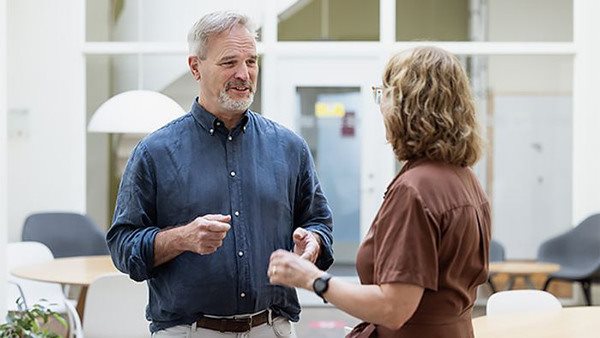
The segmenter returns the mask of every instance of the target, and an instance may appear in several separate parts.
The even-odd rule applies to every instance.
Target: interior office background
[[[590,214],[600,212],[600,158],[596,155],[600,145],[600,109],[596,103],[595,82],[599,75],[600,42],[598,37],[600,4],[593,0],[391,0],[223,1],[219,2],[184,0],[165,2],[156,0],[66,1],[0,0],[0,197],[0,251],[7,241],[19,241],[23,220],[32,212],[63,210],[87,213],[102,227],[109,227],[115,187],[132,145],[140,138],[136,135],[89,134],[85,128],[93,112],[110,97],[126,90],[145,89],[164,92],[188,110],[196,93],[195,83],[187,73],[185,36],[190,26],[203,14],[218,9],[235,9],[248,13],[261,25],[259,47],[261,58],[261,82],[254,108],[306,137],[314,153],[322,180],[336,212],[336,243],[342,261],[351,264],[356,245],[368,228],[387,184],[399,167],[386,143],[379,108],[370,101],[370,86],[378,84],[385,62],[391,53],[428,40],[459,55],[470,75],[488,144],[486,156],[475,168],[494,205],[494,237],[506,246],[508,258],[533,259],[540,242],[568,229]],[[355,117],[350,122],[329,111],[338,103]],[[323,115],[315,114],[315,103],[325,104]],[[5,256],[0,254],[0,273],[4,273]]]

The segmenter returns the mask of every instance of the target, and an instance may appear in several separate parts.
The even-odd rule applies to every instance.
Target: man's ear
[[[188,56],[188,65],[191,73],[193,77],[196,81],[200,81],[201,76],[199,68],[200,64],[200,58],[196,56],[192,55]]]

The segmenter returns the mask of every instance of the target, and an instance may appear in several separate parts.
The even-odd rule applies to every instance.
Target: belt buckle
[[[234,321],[238,323],[247,325],[247,330],[245,331],[250,331],[253,327],[252,325],[253,319],[252,315],[248,317],[244,318],[234,318]]]

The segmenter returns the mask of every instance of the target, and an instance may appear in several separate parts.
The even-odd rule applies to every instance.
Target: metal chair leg
[[[591,282],[589,281],[580,281],[584,294],[584,295],[586,306],[591,306],[592,302],[591,301]]]
[[[492,293],[496,293],[497,291],[497,290],[491,278],[492,277],[488,277],[488,278],[487,282],[491,289]]]

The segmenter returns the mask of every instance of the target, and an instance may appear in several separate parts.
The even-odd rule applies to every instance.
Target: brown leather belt
[[[245,318],[220,318],[202,317],[197,322],[197,327],[223,332],[234,332],[239,333],[248,331],[252,328],[268,322],[269,312],[270,311],[266,310],[262,312]]]

